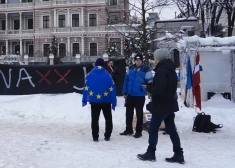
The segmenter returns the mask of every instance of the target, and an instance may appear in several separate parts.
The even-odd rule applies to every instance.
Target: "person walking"
[[[99,117],[102,109],[103,113],[105,120],[105,131],[104,136],[106,141],[109,141],[110,139],[113,128],[112,115],[111,110],[115,110],[116,104],[116,87],[111,77],[108,72],[105,71],[105,63],[103,59],[99,57],[96,61],[95,66],[91,72],[86,76],[84,87],[82,102],[82,106],[86,106],[89,101],[91,105],[91,125],[92,131],[93,141],[98,142],[99,136]]]
[[[175,116],[175,112],[179,111],[177,99],[177,75],[175,71],[175,66],[172,60],[168,59],[169,51],[166,49],[159,49],[154,52],[154,59],[157,65],[155,69],[155,74],[152,85],[143,85],[152,96],[152,101],[153,105],[150,111],[152,115],[151,121],[149,127],[149,145],[146,153],[137,155],[138,158],[145,161],[145,160],[154,161],[156,160],[155,154],[156,148],[158,141],[158,131],[162,121],[164,121],[167,133],[169,134],[173,145],[173,149],[174,155],[170,158],[166,158],[165,161],[174,163],[176,162],[181,164],[185,163],[183,152],[183,148],[181,146],[180,139],[178,134],[176,130],[175,121],[174,123]]]
[[[150,68],[143,63],[143,55],[141,54],[137,54],[134,58],[135,64],[128,69],[124,80],[124,83],[122,92],[126,101],[125,100],[126,112],[126,128],[124,132],[120,133],[120,135],[131,135],[134,133],[133,130],[132,121],[133,123],[134,108],[136,111],[137,120],[136,127],[136,132],[134,135],[135,138],[139,138],[142,136],[143,116],[143,109],[145,102],[146,88],[141,85],[144,84],[152,82],[153,78],[152,72]]]

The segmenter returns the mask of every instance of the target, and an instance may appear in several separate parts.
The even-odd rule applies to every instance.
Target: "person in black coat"
[[[164,121],[166,128],[166,130],[169,135],[173,145],[173,150],[174,154],[173,157],[164,159],[168,162],[175,162],[183,164],[185,163],[183,154],[183,150],[181,147],[180,139],[178,134],[176,128],[174,120],[175,116],[175,112],[179,111],[177,99],[177,75],[175,71],[175,67],[173,61],[169,59],[165,59],[169,56],[169,51],[166,49],[159,49],[154,52],[154,59],[157,64],[155,70],[155,74],[152,85],[146,85],[147,91],[151,94],[152,98],[152,105],[150,111],[152,114],[152,118],[149,127],[149,145],[146,154],[138,154],[137,157],[142,160],[156,161],[155,155],[156,147],[158,140],[158,131],[162,121]]]
[[[107,65],[105,69],[112,77],[115,83],[116,83],[116,82],[118,75],[118,71],[116,67],[115,68],[114,64],[112,60],[108,60]]]

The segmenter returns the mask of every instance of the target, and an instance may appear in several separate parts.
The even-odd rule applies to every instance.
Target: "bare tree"
[[[228,37],[232,36],[235,20],[235,5],[234,7],[235,3],[234,0],[216,0],[216,5],[220,7],[222,9],[220,10],[225,10],[227,14],[227,16],[228,22],[227,20],[228,28]]]
[[[221,5],[221,0],[173,0],[174,2],[178,7],[180,11],[181,12],[180,17],[185,17],[187,18],[193,16],[201,19],[202,27],[203,34],[200,36],[205,37],[206,35],[211,36],[223,36],[223,32],[222,31],[223,27],[219,23],[224,7]],[[222,0],[222,1],[226,1],[227,0]]]
[[[172,2],[169,0],[131,0],[126,0],[126,2],[130,8],[133,13],[137,13],[135,14],[142,19],[140,24],[133,24],[134,22],[135,21],[126,19],[122,22],[128,27],[129,27],[130,33],[123,32],[118,30],[115,26],[116,25],[112,25],[109,27],[113,29],[124,36],[125,40],[126,43],[130,42],[132,47],[129,51],[127,55],[130,56],[130,52],[140,52],[145,56],[145,60],[146,64],[149,64],[149,52],[148,54],[149,46],[149,39],[154,30],[147,25],[147,13],[153,11],[154,9],[158,9],[159,13],[163,7],[167,6]]]

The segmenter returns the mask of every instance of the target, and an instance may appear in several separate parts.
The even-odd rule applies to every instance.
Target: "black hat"
[[[105,67],[105,64],[104,59],[100,58],[98,58],[95,63],[95,66],[100,66]]]
[[[143,55],[139,53],[135,55],[134,60],[135,62],[135,60],[140,59],[142,62],[143,60]]]

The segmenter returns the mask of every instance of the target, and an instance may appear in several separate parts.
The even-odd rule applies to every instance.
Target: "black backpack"
[[[200,113],[194,118],[194,122],[192,131],[197,132],[209,133],[211,132],[216,133],[216,128],[222,128],[223,126],[224,125],[220,124],[217,125],[211,122],[211,117],[210,115],[206,115],[203,111],[202,113]]]

